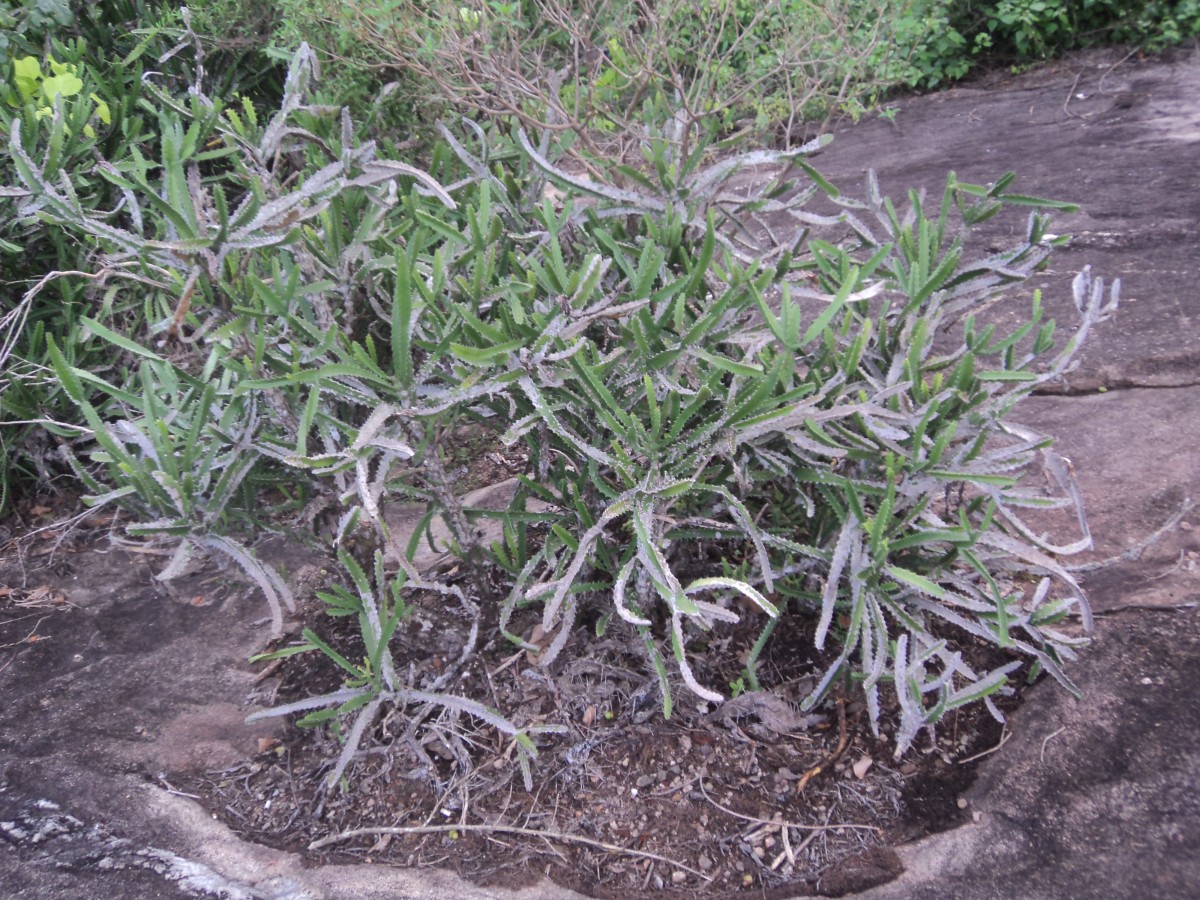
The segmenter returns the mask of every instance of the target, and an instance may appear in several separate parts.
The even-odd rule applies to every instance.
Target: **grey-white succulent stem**
[[[331,790],[337,787],[345,771],[356,753],[368,726],[372,724],[382,704],[382,699],[376,696],[362,709],[358,713],[350,730],[346,736],[345,742],[333,768],[325,780],[326,789]]]
[[[697,680],[687,660],[687,655],[682,626],[682,614],[677,610],[672,612],[671,625],[679,650],[676,659],[680,673],[687,687],[700,697],[715,703],[721,703],[725,699],[723,695],[701,685]]]
[[[637,626],[649,626],[653,623],[648,619],[635,615],[628,607],[625,601],[626,586],[634,570],[636,559],[632,558],[622,566],[614,582],[614,605],[619,617],[625,621]]]
[[[270,608],[272,617],[272,634],[276,636],[283,634],[281,600],[290,610],[295,611],[295,600],[289,588],[272,568],[253,557],[249,552],[237,542],[222,535],[207,534],[191,538],[207,548],[219,550],[233,560],[259,585]]]
[[[667,204],[662,200],[587,179],[573,176],[554,166],[536,149],[532,146],[523,128],[518,128],[517,135],[519,142],[531,161],[545,173],[583,193],[620,203],[630,204],[643,212],[649,211],[662,212],[667,208]]]
[[[842,525],[833,552],[822,595],[822,609],[814,639],[815,646],[819,649],[823,649],[825,640],[833,619],[843,570],[850,556],[853,545],[859,535],[859,523],[854,518],[848,518]]]

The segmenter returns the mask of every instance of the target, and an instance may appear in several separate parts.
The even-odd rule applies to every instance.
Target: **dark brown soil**
[[[297,852],[330,835],[364,829],[370,832],[322,851],[384,863],[449,867],[480,885],[522,886],[544,875],[580,892],[599,897],[626,897],[673,888],[689,894],[786,887],[788,893],[843,893],[868,887],[898,872],[890,845],[961,823],[960,794],[974,779],[973,757],[997,744],[1002,727],[981,709],[959,710],[929,742],[896,763],[886,722],[877,738],[866,726],[861,703],[835,699],[819,710],[808,727],[781,733],[770,709],[756,715],[753,692],[717,710],[673,684],[676,709],[665,721],[656,683],[644,658],[630,652],[637,636],[616,634],[597,641],[548,676],[508,644],[490,644],[463,676],[462,693],[483,700],[520,725],[563,725],[565,734],[542,734],[526,785],[511,742],[487,727],[414,707],[388,712],[375,727],[341,788],[327,792],[324,782],[340,744],[325,730],[289,729],[280,743],[234,767],[172,778],[245,837]],[[823,660],[812,658],[811,621],[797,614],[778,630],[760,664],[763,689],[795,706],[808,694]],[[398,669],[437,672],[465,638],[465,625],[428,596],[392,642]],[[338,688],[340,670],[322,654],[290,657],[274,670],[268,702],[287,702]],[[307,622],[348,659],[362,657],[352,622],[329,619],[312,606]],[[731,633],[712,638],[712,659],[695,658],[697,671],[716,682],[730,644],[750,644],[754,635]],[[442,827],[433,834],[388,834],[369,831],[393,826]]]

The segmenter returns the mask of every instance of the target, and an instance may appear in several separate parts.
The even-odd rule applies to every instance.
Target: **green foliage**
[[[280,89],[288,60],[274,59],[271,49],[275,32],[281,25],[280,5],[276,2],[245,3],[240,0],[204,0],[189,4],[190,20],[187,24],[204,49],[206,66],[210,78],[218,79],[220,87],[212,92],[219,95],[237,92],[255,96],[261,104],[277,104],[280,98]],[[172,18],[168,7],[163,10],[163,23],[170,22]]]
[[[95,217],[120,222],[125,193],[96,162],[97,154],[115,169],[138,166],[159,154],[160,139],[153,105],[196,84],[202,67],[185,50],[197,46],[184,27],[172,33],[163,28],[162,4],[136,0],[115,0],[101,4],[75,4],[71,17],[60,16],[38,38],[30,53],[7,61],[0,72],[0,136],[8,146],[17,132],[24,155],[39,161],[45,182],[58,186],[63,178],[70,179],[72,200]],[[46,226],[45,212],[22,185],[13,153],[0,157],[0,279],[10,286],[14,299],[0,318],[0,361],[7,375],[0,390],[0,508],[11,496],[7,488],[49,484],[61,467],[41,422],[71,421],[73,408],[52,372],[46,335],[55,335],[72,364],[91,372],[106,372],[112,360],[92,342],[78,341],[79,319],[85,315],[133,334],[149,307],[113,282],[129,276],[128,268],[95,269],[96,244],[93,238],[75,239],[60,228]],[[47,276],[61,271],[93,275],[91,284]],[[91,399],[101,402],[92,385],[87,386]],[[169,21],[179,27],[183,13]],[[152,73],[146,71],[146,59],[153,60]]]
[[[677,118],[707,120],[705,130],[791,131],[836,114],[861,115],[895,84],[928,88],[961,78],[983,59],[1025,64],[1063,51],[1104,42],[1131,42],[1155,51],[1200,34],[1199,0],[1155,0],[1137,5],[1114,0],[1002,0],[998,4],[965,0],[895,0],[867,5],[843,0],[713,0],[641,4],[618,0],[533,0],[529,3],[383,2],[376,0],[277,0],[265,17],[274,23],[274,43],[285,49],[305,40],[323,49],[332,97],[349,104],[359,118],[386,121],[391,127],[424,128],[448,109],[472,115],[516,117],[527,129],[573,127],[576,141],[588,144],[589,133],[618,139],[653,118],[659,127]],[[233,34],[237,8],[215,0],[203,6],[221,11]]]
[[[981,60],[999,60],[1021,65],[1074,49],[1108,43],[1130,43],[1154,52],[1200,35],[1200,3],[1195,0],[1154,0],[1133,4],[1118,0],[1003,0],[997,3],[979,3],[972,0],[913,0],[895,20],[893,50],[878,57],[889,79],[914,86],[933,87],[945,81],[961,78]]]
[[[138,372],[140,393],[105,382],[69,364],[51,338],[48,344],[54,372],[83,415],[87,434],[97,445],[88,455],[95,467],[82,464],[65,443],[64,452],[81,482],[90,493],[84,501],[94,507],[116,502],[137,518],[125,531],[134,537],[164,537],[176,543],[175,554],[158,578],[167,580],[182,573],[196,547],[215,550],[231,558],[259,585],[271,608],[275,633],[282,631],[282,601],[294,610],[292,595],[279,576],[228,535],[216,533],[230,530],[225,520],[230,506],[253,509],[254,492],[245,490],[245,479],[258,460],[249,452],[257,417],[252,401],[230,397],[229,371],[221,379],[191,377],[161,358],[147,352],[92,322],[84,322],[115,345],[144,357]],[[123,416],[102,418],[83,388],[85,382],[119,403]]]
[[[709,701],[723,698],[692,673],[687,647],[705,633],[740,618],[730,600],[738,596],[770,621],[784,612],[779,597],[818,611],[817,648],[832,638],[840,649],[809,704],[843,678],[862,685],[875,718],[882,684],[890,684],[903,709],[900,748],[949,709],[999,690],[1018,662],[991,673],[974,673],[939,634],[946,626],[1029,656],[1057,675],[1073,641],[1047,627],[1073,605],[1087,603],[1071,577],[1050,555],[1083,549],[1089,537],[1067,548],[1044,544],[1018,517],[1020,506],[1055,505],[1017,486],[1047,441],[1008,430],[1005,415],[1032,388],[1064,370],[1089,327],[1112,310],[1086,281],[1080,283],[1081,330],[1041,373],[1034,366],[1051,349],[1053,330],[1036,303],[1029,323],[1001,338],[967,320],[958,351],[934,353],[936,327],[1030,273],[1046,259],[1045,219],[1034,215],[1025,240],[994,258],[965,262],[960,231],[996,214],[1006,203],[1051,205],[1008,193],[1008,176],[988,188],[951,181],[936,215],[928,218],[917,196],[903,217],[873,191],[864,203],[851,203],[822,181],[858,235],[857,247],[810,241],[804,254],[821,290],[785,290],[777,308],[763,297],[779,272],[722,252],[712,216],[701,231],[672,206],[649,205],[639,226],[606,227],[605,199],[628,215],[634,196],[604,198],[584,215],[542,213],[548,239],[543,260],[529,259],[525,283],[559,303],[494,302],[490,321],[463,332],[471,341],[448,346],[495,421],[509,422],[505,442],[524,441],[533,472],[520,493],[559,512],[543,542],[531,554],[510,534],[497,556],[516,579],[501,613],[502,629],[521,606],[540,605],[542,629],[555,637],[540,659],[547,666],[569,645],[580,613],[591,601],[635,629],[661,674],[663,655],[672,656],[687,688]],[[696,564],[696,543],[743,570],[741,578]],[[1024,605],[1018,579],[1029,566],[1045,575],[1032,604]],[[583,231],[574,256],[561,239],[571,224]],[[810,320],[795,297],[819,302],[821,313]],[[1049,601],[1052,577],[1068,592]],[[668,680],[663,676],[664,712],[670,712]],[[747,329],[755,315],[766,325]]]
[[[338,558],[353,582],[353,590],[342,587],[318,595],[327,605],[331,615],[356,615],[366,651],[361,663],[351,662],[309,628],[304,629],[301,642],[254,658],[258,660],[283,658],[313,650],[321,652],[345,673],[345,685],[339,690],[253,714],[247,721],[311,710],[296,723],[307,728],[351,715],[355,718],[343,741],[343,748],[325,783],[330,788],[337,787],[368,729],[385,703],[401,706],[422,704],[470,716],[510,737],[525,778],[527,791],[532,788],[530,761],[537,758],[537,748],[529,734],[566,731],[562,726],[533,726],[521,729],[481,702],[437,690],[449,681],[449,673],[435,680],[428,690],[415,690],[401,682],[388,644],[397,627],[409,614],[402,595],[405,588],[431,589],[417,577],[410,585],[403,573],[393,579],[385,572],[382,553],[376,552],[373,559],[373,581],[352,556],[342,553]]]
[[[50,74],[44,75],[38,60],[33,57],[25,57],[13,60],[13,80],[21,104],[34,104],[37,118],[47,118],[54,114],[53,106],[60,99],[69,102],[81,92],[84,84],[78,73],[78,67],[69,63],[59,63],[51,55],[46,60],[50,69]],[[104,125],[111,125],[111,113],[107,103],[95,93],[90,93],[87,99],[91,101],[91,114]],[[88,122],[82,126],[82,133],[88,137],[96,137],[92,124]],[[71,137],[69,130],[65,136]]]
[[[43,158],[45,177],[55,182],[71,172],[73,193],[80,204],[96,210],[119,203],[119,193],[92,172],[95,151],[123,155],[130,144],[143,139],[143,112],[138,108],[140,67],[133,61],[127,70],[129,81],[97,74],[81,41],[57,45],[55,57],[14,59],[0,85],[0,134],[11,147],[15,140],[22,152]],[[44,227],[34,206],[20,213],[29,192],[19,184],[16,156],[10,151],[0,158],[0,277],[9,285],[14,297],[0,321],[0,362],[7,376],[0,390],[0,423],[71,419],[69,404],[49,366],[47,335],[71,335],[89,306],[86,287],[78,283],[45,281],[48,272],[92,270],[90,244],[73,239],[60,229]],[[0,465],[6,485],[16,473],[47,482],[54,472],[49,445],[41,428],[23,426],[0,433]],[[131,305],[109,293],[92,310],[103,318],[125,315]],[[76,361],[85,367],[104,367],[104,360],[84,353]]]
[[[356,19],[385,22],[398,16],[397,10],[409,5],[381,0],[347,3],[336,0],[272,0],[269,6],[274,10],[269,52],[277,58],[287,58],[300,43],[308,43],[319,54],[322,76],[318,94],[324,101],[348,108],[359,128],[382,140],[388,135],[411,138],[414,131],[423,136],[443,109],[432,95],[430,86],[416,81],[379,52],[374,43],[363,40],[354,24]],[[231,0],[233,10],[246,9],[245,4]]]
[[[1121,0],[1084,0],[1075,4],[1064,0],[1004,0],[989,11],[980,10],[986,17],[986,26],[993,36],[993,46],[1002,53],[1010,50],[1023,59],[1042,58],[1049,54],[1101,42],[1129,42],[1154,51],[1200,34],[1200,4],[1194,0],[1154,0],[1142,3],[1128,3]]]
[[[281,243],[288,235],[262,236],[275,222],[263,212],[262,157],[238,158],[233,151],[247,134],[228,125],[220,105],[193,96],[188,109],[163,94],[156,94],[160,160],[149,161],[135,144],[119,144],[120,159],[100,164],[98,181],[120,196],[119,216],[102,208],[96,200],[59,175],[69,172],[81,188],[80,170],[91,166],[62,151],[67,131],[61,102],[47,128],[37,116],[23,118],[36,129],[28,136],[21,117],[10,121],[9,156],[23,187],[19,220],[35,220],[52,235],[69,229],[88,246],[107,255],[98,276],[142,287],[141,316],[112,315],[111,296],[103,306],[116,331],[97,319],[50,310],[44,321],[70,325],[59,333],[62,349],[39,322],[45,279],[27,293],[17,311],[34,319],[29,350],[44,346],[51,365],[13,398],[5,391],[5,412],[41,387],[43,410],[61,389],[84,416],[84,433],[99,445],[84,464],[65,440],[60,447],[96,504],[119,503],[138,519],[128,530],[135,536],[158,535],[177,541],[177,552],[160,577],[178,576],[196,545],[225,553],[260,583],[271,605],[277,629],[282,625],[281,599],[290,604],[290,593],[279,579],[229,536],[228,508],[251,509],[254,491],[245,485],[259,459],[248,451],[256,435],[257,401],[232,395],[241,371],[238,366],[221,366],[215,352],[188,370],[167,361],[131,336],[175,307],[171,324],[152,324],[176,339],[193,297],[208,294],[226,264],[236,265],[242,251]],[[278,198],[273,212],[283,217],[320,191],[309,190]],[[74,438],[79,429],[63,421],[46,423],[61,438]],[[245,183],[254,186],[231,211],[227,191],[245,194]],[[36,359],[26,357],[13,371],[41,369]],[[206,187],[199,176],[203,165],[214,179]],[[96,376],[111,369],[115,383]],[[282,115],[290,115],[299,101],[292,101]]]
[[[0,0],[0,70],[8,70],[13,59],[23,55],[40,55],[44,49],[43,45],[50,37],[59,36],[74,20],[72,5],[68,0]]]
[[[894,20],[892,44],[876,53],[875,60],[888,82],[930,88],[946,82],[960,79],[969,72],[973,64],[973,47],[951,21],[951,0],[915,0]]]
[[[407,97],[415,114],[426,120],[448,109],[477,118],[504,116],[531,130],[573,131],[573,139],[595,156],[598,145],[633,141],[648,118],[660,129],[679,119],[689,131],[703,120],[701,131],[780,128],[789,131],[794,123],[865,106],[879,89],[868,57],[882,38],[884,16],[861,17],[844,3],[807,0],[770,0],[764,3],[713,2],[641,4],[618,0],[538,0],[523,4],[463,4],[455,0],[426,3],[313,0],[283,0],[282,38],[323,34],[338,65],[336,77],[356,75],[368,86],[379,74],[388,73],[397,97]]]
[[[228,537],[227,510],[244,483],[257,476],[260,488],[281,480],[271,459],[251,450],[258,439],[259,403],[284,412],[283,428],[293,422],[285,410],[303,403],[276,390],[249,396],[237,390],[241,381],[260,374],[266,345],[282,341],[273,317],[279,303],[303,304],[310,330],[335,321],[317,276],[333,245],[303,230],[303,223],[332,209],[342,215],[339,194],[367,191],[406,172],[430,180],[404,164],[375,162],[372,146],[347,146],[294,189],[285,188],[283,167],[270,168],[284,147],[327,146],[326,139],[303,126],[328,131],[325,110],[303,104],[314,61],[304,50],[291,71],[280,111],[263,124],[247,102],[228,109],[219,101],[194,94],[182,102],[163,94],[155,95],[160,158],[148,160],[137,146],[124,147],[124,159],[99,165],[100,179],[120,192],[119,216],[97,207],[60,177],[62,116],[55,116],[47,141],[36,139],[27,147],[21,119],[12,120],[9,150],[24,195],[19,217],[75,233],[103,255],[102,278],[139,285],[143,317],[120,321],[118,331],[84,316],[62,336],[62,350],[40,328],[31,332],[34,342],[44,341],[53,365],[50,379],[84,415],[86,434],[100,445],[89,457],[103,474],[78,461],[68,444],[63,448],[97,504],[118,503],[143,521],[130,526],[132,535],[158,534],[181,542],[161,578],[177,576],[195,544],[228,554],[263,585],[279,628],[282,583]],[[191,343],[220,321],[204,354],[187,354],[188,365],[175,365],[147,348],[157,332],[170,344]],[[80,362],[85,353],[110,360],[117,351],[116,383],[102,380]],[[21,303],[26,315],[39,295],[41,283]],[[247,513],[255,504],[242,495],[236,506]],[[71,427],[55,426],[64,437],[73,436]],[[231,301],[234,315],[227,317],[221,307]],[[298,243],[295,252],[274,251]]]

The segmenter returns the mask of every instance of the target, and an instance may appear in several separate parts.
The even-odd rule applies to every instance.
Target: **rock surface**
[[[938,190],[948,167],[964,178],[986,182],[1011,169],[1018,172],[1017,191],[1081,203],[1082,212],[1057,218],[1053,231],[1076,235],[1038,280],[1054,316],[1070,321],[1069,280],[1086,264],[1099,276],[1122,278],[1122,304],[1115,320],[1099,328],[1059,396],[1034,397],[1014,417],[1056,438],[1056,449],[1071,459],[1083,490],[1097,549],[1084,563],[1128,555],[1200,494],[1200,166],[1200,54],[1167,63],[1134,64],[1107,53],[1089,54],[1001,83],[904,101],[894,123],[871,121],[840,135],[819,163],[824,174],[851,178],[867,165],[877,168],[885,193],[913,184]],[[1077,700],[1046,682],[1036,687],[1008,724],[1013,737],[982,766],[979,780],[964,796],[974,823],[898,849],[907,871],[895,881],[861,895],[876,900],[1200,896],[1200,705],[1194,701],[1200,674],[1200,530],[1199,509],[1133,558],[1084,572],[1084,583],[1098,615],[1096,641],[1071,671],[1084,696]]]

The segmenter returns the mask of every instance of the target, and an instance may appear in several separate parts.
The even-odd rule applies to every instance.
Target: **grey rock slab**
[[[128,779],[121,792],[131,803],[138,821],[127,831],[110,816],[108,824],[87,821],[62,804],[45,799],[27,800],[16,808],[7,797],[0,804],[0,842],[8,852],[0,851],[0,886],[7,889],[6,897],[50,897],[165,898],[218,897],[236,900],[438,900],[442,898],[534,900],[575,896],[569,892],[537,886],[520,890],[477,889],[452,874],[435,870],[411,870],[379,865],[307,865],[300,855],[244,842],[195,803],[167,791]]]
[[[1080,368],[1058,387],[1063,392],[1089,391],[1101,387],[1186,385],[1200,382],[1200,131],[1200,53],[1182,54],[1172,60],[1141,62],[1112,50],[1078,55],[1031,73],[899,101],[893,123],[871,117],[835,132],[835,140],[812,163],[849,196],[863,196],[866,170],[876,170],[884,193],[900,201],[909,188],[926,189],[931,202],[939,200],[949,169],[963,180],[987,184],[1011,170],[1019,176],[1010,191],[1079,203],[1079,213],[1053,215],[1052,232],[1073,235],[1072,244],[1054,254],[1047,269],[1034,278],[1031,287],[1044,289],[1047,311],[1066,329],[1074,319],[1070,282],[1085,265],[1107,282],[1121,278],[1123,303],[1115,321],[1099,327],[1096,339],[1082,351]],[[986,317],[1002,325],[1018,325],[1029,311],[1028,291],[992,308]],[[1025,218],[1016,214],[1005,231],[983,233],[997,248],[1018,237]]]
[[[1190,501],[1200,501],[1200,401],[1200,387],[1117,390],[1083,397],[1031,397],[1015,411],[1013,417],[1045,434],[1055,435],[1055,450],[1070,459],[1085,500],[1088,522],[1095,541],[1095,552],[1069,559],[1072,564],[1099,563],[1129,554],[1159,532]],[[1181,524],[1164,532],[1132,559],[1119,559],[1111,565],[1081,573],[1081,580],[1095,608],[1101,611],[1131,604],[1161,606],[1200,603],[1200,508],[1185,514]],[[1064,533],[1073,538],[1071,523],[1064,523]]]
[[[1200,704],[1195,703],[1195,685],[1200,682],[1200,613],[1194,611],[1123,614],[1100,621],[1097,645],[1071,669],[1084,695],[1078,701],[1049,682],[1039,685],[1008,724],[1013,737],[986,762],[976,783],[964,794],[973,822],[898,849],[906,871],[894,882],[859,895],[870,900],[909,900],[1009,898],[1057,900],[1095,898],[1180,898],[1200,896],[1200,744]]]

